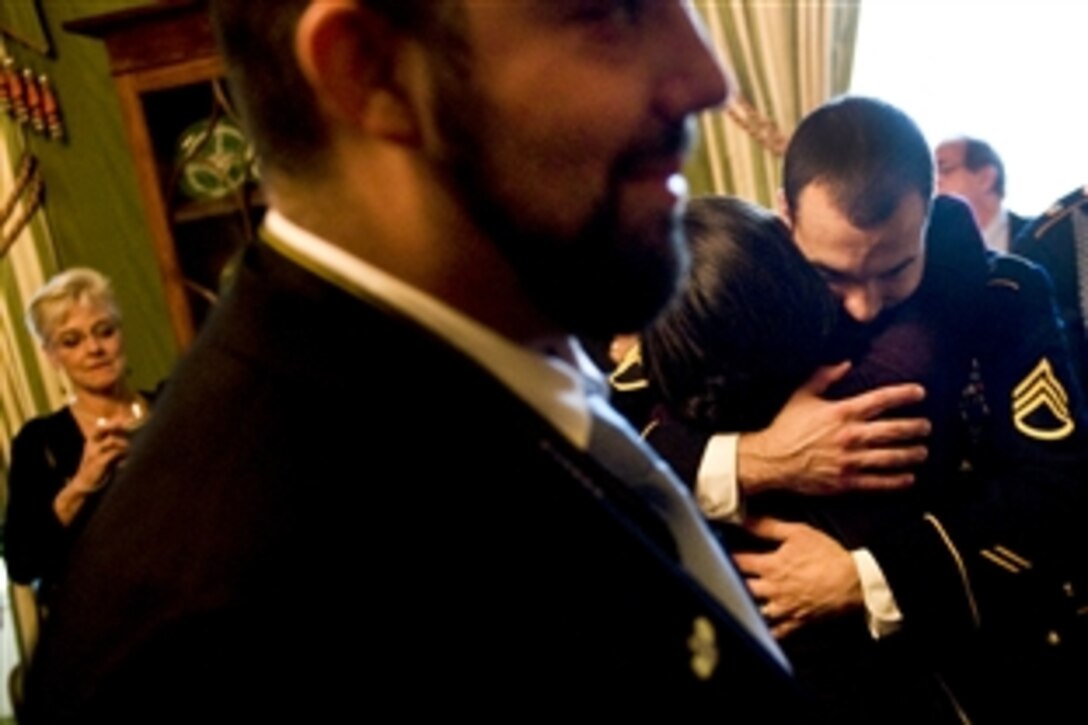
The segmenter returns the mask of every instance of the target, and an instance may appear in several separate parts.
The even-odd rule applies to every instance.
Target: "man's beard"
[[[615,334],[640,331],[659,314],[678,291],[681,280],[686,277],[689,259],[680,236],[679,214],[674,212],[636,228],[624,228],[620,222],[617,196],[610,192],[595,207],[592,213],[573,238],[560,239],[544,230],[530,228],[518,222],[515,211],[493,204],[487,207],[487,220],[480,220],[519,275],[519,279],[545,314],[574,334],[603,339]],[[487,187],[476,187],[485,193]]]
[[[602,194],[576,232],[557,231],[558,221],[532,220],[502,193],[505,172],[496,162],[487,141],[491,134],[502,133],[489,113],[487,102],[465,81],[438,93],[438,119],[447,147],[443,173],[477,225],[496,244],[539,309],[569,333],[604,339],[616,333],[637,332],[654,319],[673,297],[687,273],[689,258],[682,237],[679,207],[636,224],[624,219],[620,189],[625,174],[645,161],[679,153],[690,145],[692,126],[681,122],[651,137],[636,140],[613,162]]]

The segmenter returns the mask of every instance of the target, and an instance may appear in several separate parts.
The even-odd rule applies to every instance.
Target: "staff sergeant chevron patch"
[[[1070,412],[1067,392],[1054,373],[1051,364],[1044,357],[1039,363],[1012,392],[1012,410],[1014,426],[1024,435],[1037,440],[1052,441],[1061,440],[1073,432],[1075,424]]]

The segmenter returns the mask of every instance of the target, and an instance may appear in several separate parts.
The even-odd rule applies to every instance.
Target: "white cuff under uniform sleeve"
[[[712,437],[708,443],[696,475],[695,497],[700,509],[706,517],[712,520],[738,523],[744,518],[737,474],[739,434],[719,434]]]
[[[866,618],[870,634],[875,639],[880,639],[901,629],[903,616],[897,605],[893,594],[879,565],[869,550],[864,547],[851,551],[860,580],[866,612]]]
[[[695,497],[701,512],[711,520],[740,523],[744,515],[738,480],[738,452],[739,434],[719,434],[712,437],[708,443],[696,475]],[[862,548],[851,552],[859,576],[866,613],[866,619],[871,636],[877,640],[901,629],[903,617],[881,568],[869,550]]]

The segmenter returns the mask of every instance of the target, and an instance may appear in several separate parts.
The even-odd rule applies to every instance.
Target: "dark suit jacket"
[[[27,708],[34,722],[189,721],[215,720],[320,722],[372,712],[489,714],[589,707],[610,713],[666,705],[671,713],[700,712],[721,717],[793,719],[790,679],[676,563],[669,533],[642,503],[472,362],[435,337],[374,302],[359,300],[261,246],[250,250],[237,283],[177,372],[151,423],[79,543],[28,681]]]

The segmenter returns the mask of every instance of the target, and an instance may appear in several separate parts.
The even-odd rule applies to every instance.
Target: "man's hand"
[[[926,460],[927,448],[918,441],[930,433],[930,422],[922,418],[873,420],[886,411],[922,400],[926,394],[922,386],[911,383],[886,386],[839,401],[829,401],[820,397],[830,385],[845,375],[851,363],[845,362],[836,366],[821,368],[790,398],[768,428],[759,432],[741,435],[738,446],[738,478],[742,490],[749,495],[772,489],[789,489],[806,494],[833,494],[848,490],[901,488],[913,484],[914,476],[903,469]]]
[[[859,577],[852,555],[836,541],[822,532],[807,525],[760,517],[747,523],[746,528],[758,537],[779,543],[778,548],[769,553],[738,553],[733,556],[775,637],[780,639],[809,622],[865,607]]]

